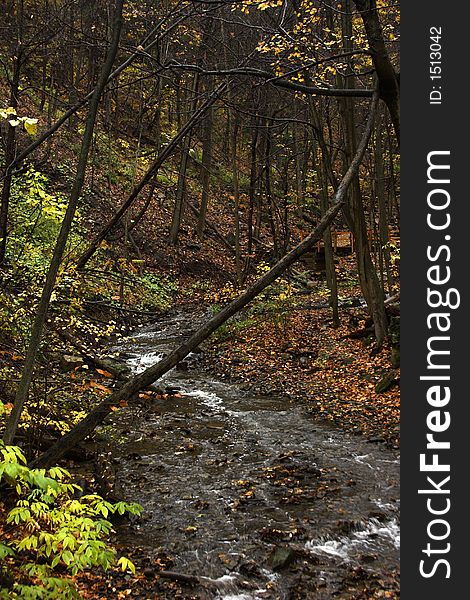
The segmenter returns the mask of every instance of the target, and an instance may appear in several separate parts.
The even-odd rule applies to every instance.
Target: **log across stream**
[[[174,557],[174,571],[197,577],[201,583],[199,592],[192,587],[187,597],[242,600],[265,598],[351,598],[347,591],[361,579],[373,598],[373,590],[387,589],[388,582],[399,566],[399,459],[396,453],[377,444],[315,422],[298,402],[281,397],[253,395],[249,390],[214,379],[199,367],[199,354],[193,354],[183,368],[171,370],[158,384],[171,393],[165,398],[142,402],[141,408],[121,411],[115,437],[116,491],[121,497],[142,503],[144,511],[142,520],[120,531],[121,541],[145,547],[150,555],[163,549]],[[142,328],[113,348],[135,373],[156,361],[157,356],[166,354],[192,332],[206,315],[202,312],[176,311],[157,323]]]

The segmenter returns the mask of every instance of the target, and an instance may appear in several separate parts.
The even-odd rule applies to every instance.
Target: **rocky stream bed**
[[[270,394],[254,394],[244,387],[216,380],[201,367],[200,355],[196,353],[158,382],[164,393],[161,398],[143,398],[139,409],[121,410],[112,434],[113,460],[116,476],[116,493],[123,498],[141,503],[145,509],[141,518],[118,528],[118,542],[143,551],[152,570],[162,552],[173,557],[172,571],[189,576],[178,595],[160,589],[155,598],[195,598],[221,600],[367,598],[398,598],[399,536],[399,454],[364,437],[352,435],[316,422],[299,401]],[[137,373],[179,344],[208,315],[202,310],[189,312],[178,309],[159,321],[141,328],[109,350]]]

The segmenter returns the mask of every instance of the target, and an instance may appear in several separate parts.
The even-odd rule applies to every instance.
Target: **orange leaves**
[[[101,396],[111,394],[112,390],[108,387],[102,384],[94,379],[89,379],[91,380],[85,379],[79,389],[82,392],[91,390]]]
[[[112,378],[113,376],[110,372],[97,368],[96,371],[98,373],[104,377],[108,378]]]
[[[90,380],[89,383],[89,387],[103,392],[107,394],[111,393],[111,390],[107,387],[102,384],[101,384],[95,380]]]
[[[19,361],[23,360],[23,356],[16,353],[17,352],[12,352],[8,350],[0,350],[0,357],[5,358],[7,358],[13,361]]]

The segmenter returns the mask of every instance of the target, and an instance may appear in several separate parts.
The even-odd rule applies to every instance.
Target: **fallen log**
[[[57,332],[58,336],[68,343],[72,345],[82,357],[84,362],[95,368],[106,371],[121,381],[127,380],[131,372],[129,367],[116,361],[100,358],[90,353],[90,351],[86,348],[70,333],[64,330],[58,330]]]
[[[31,463],[33,467],[46,467],[54,464],[72,447],[91,434],[98,425],[123,401],[129,404],[134,402],[138,393],[156,381],[194,350],[224,323],[248,304],[290,267],[304,254],[312,249],[347,201],[347,189],[358,170],[368,144],[373,126],[378,97],[377,91],[373,98],[367,124],[356,154],[334,195],[332,204],[310,234],[300,243],[281,259],[249,288],[203,325],[183,343],[160,361],[129,380],[125,384],[102,401],[80,422],[70,431],[61,438],[47,451]]]
[[[159,577],[176,581],[191,585],[200,584],[202,583],[201,578],[197,577],[199,576],[185,574],[177,572],[169,571],[159,571],[155,574],[159,576]]]

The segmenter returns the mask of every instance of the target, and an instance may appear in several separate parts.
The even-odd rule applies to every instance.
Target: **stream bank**
[[[139,409],[122,409],[111,433],[107,427],[100,434],[110,440],[116,477],[116,495],[140,503],[145,507],[142,519],[118,528],[118,542],[135,550],[147,572],[147,591],[140,597],[226,600],[359,598],[398,597],[399,497],[399,462],[397,452],[378,444],[315,421],[303,405],[293,398],[272,393],[253,393],[249,386],[222,381],[207,372],[205,357],[198,352],[158,381],[164,393],[159,397],[143,397]],[[204,310],[188,312],[179,308],[152,325],[142,327],[110,350],[137,373],[182,342],[207,316]],[[171,556],[170,569],[175,572],[198,578],[197,583],[170,585],[157,576],[164,556]]]

